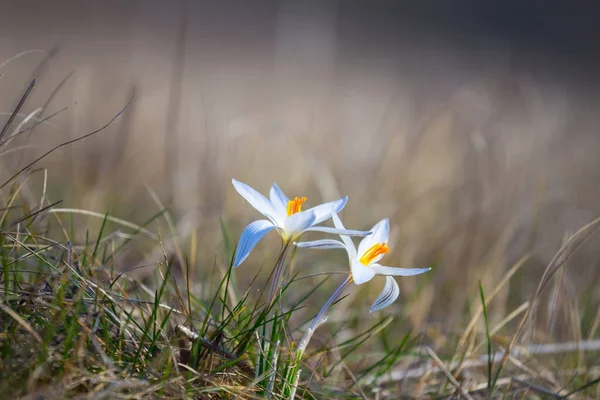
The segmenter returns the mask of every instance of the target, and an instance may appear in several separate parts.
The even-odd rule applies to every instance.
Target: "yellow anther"
[[[305,197],[300,198],[296,197],[292,200],[289,200],[287,206],[287,216],[290,216],[299,212],[301,212],[302,204],[308,199]]]
[[[362,256],[359,261],[365,266],[369,266],[373,261],[377,257],[384,254],[388,253],[391,249],[384,243],[377,243],[370,247]]]

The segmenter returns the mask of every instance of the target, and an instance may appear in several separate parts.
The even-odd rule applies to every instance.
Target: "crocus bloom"
[[[273,184],[270,190],[270,199],[266,198],[248,185],[233,179],[232,183],[239,194],[243,197],[257,210],[264,215],[267,219],[252,222],[246,227],[241,236],[236,251],[233,267],[237,267],[244,261],[255,246],[269,231],[276,229],[286,244],[294,243],[304,232],[314,231],[355,236],[365,236],[371,232],[349,230],[316,225],[330,218],[333,212],[341,211],[347,202],[347,197],[319,205],[302,212],[302,207],[307,197],[289,199],[277,185]]]
[[[386,218],[377,223],[371,230],[372,234],[363,238],[357,249],[351,239],[345,235],[341,235],[342,242],[329,239],[296,243],[298,247],[327,249],[336,248],[344,248],[348,254],[351,271],[351,279],[355,284],[359,285],[369,281],[376,275],[383,275],[387,278],[382,292],[371,307],[370,312],[377,311],[393,303],[399,297],[399,287],[393,276],[409,276],[421,274],[430,270],[430,268],[401,268],[384,266],[377,263],[391,250],[388,246],[389,226],[389,220]],[[334,210],[332,216],[336,228],[344,231],[344,226]]]

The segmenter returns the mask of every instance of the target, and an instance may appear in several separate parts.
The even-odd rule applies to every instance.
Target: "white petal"
[[[310,211],[304,211],[292,215],[286,218],[284,224],[283,229],[286,234],[291,235],[298,234],[304,231],[314,223],[315,217],[314,212]]]
[[[393,303],[398,297],[400,292],[398,285],[394,278],[387,276],[385,285],[383,290],[370,308],[370,312],[374,312],[382,309]]]
[[[340,235],[340,237],[344,243],[346,247],[348,253],[350,265],[356,260],[356,254],[357,256],[356,248],[350,237],[344,235]],[[332,219],[336,228],[342,230],[346,230],[335,210],[332,210]]]
[[[307,228],[306,231],[311,231],[322,232],[341,235],[350,236],[366,236],[371,234],[371,231],[348,230],[329,227],[321,226],[312,226],[314,227]]]
[[[329,249],[346,248],[344,244],[338,240],[326,239],[321,240],[301,242],[296,242],[295,244],[297,247],[306,248]]]
[[[412,276],[421,274],[429,271],[432,268],[403,268],[384,266],[377,264],[373,264],[369,267],[374,270],[377,274],[389,276]]]
[[[361,258],[367,250],[368,250],[374,245],[378,243],[387,243],[389,236],[389,220],[386,218],[376,224],[371,230],[372,234],[364,238],[360,243],[358,247],[358,257]],[[374,260],[374,262],[378,261],[383,256],[381,256]]]
[[[239,266],[247,257],[255,246],[264,236],[268,232],[275,228],[275,227],[271,221],[263,220],[259,220],[253,222],[246,227],[242,233],[237,246],[233,266],[234,268]]]
[[[358,285],[367,282],[373,278],[377,274],[372,268],[364,266],[363,264],[356,260],[351,263],[351,271],[353,278],[354,282]]]
[[[232,178],[232,183],[239,194],[245,199],[257,210],[268,218],[275,223],[278,223],[275,210],[272,205],[270,201],[261,194],[254,189],[247,185]]]
[[[270,189],[270,200],[275,210],[278,214],[283,214],[283,216],[286,216],[289,199],[278,186],[275,182]]]
[[[347,196],[338,200],[325,203],[319,205],[312,208],[306,211],[312,211],[316,214],[316,219],[314,223],[315,225],[324,221],[330,218],[332,214],[332,208],[336,212],[342,211],[347,202],[348,198]]]

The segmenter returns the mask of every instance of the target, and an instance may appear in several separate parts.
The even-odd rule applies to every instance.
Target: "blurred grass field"
[[[279,251],[278,237],[268,236],[241,267],[228,274],[232,255],[242,229],[259,216],[232,190],[231,177],[246,182],[265,194],[274,181],[292,196],[307,196],[309,206],[348,195],[350,200],[341,214],[347,226],[364,230],[388,216],[392,227],[388,265],[433,268],[426,275],[398,279],[401,299],[381,312],[367,313],[384,282],[379,279],[351,289],[315,334],[297,395],[312,398],[567,398],[599,398],[600,310],[597,219],[600,214],[597,91],[593,85],[556,72],[514,65],[516,55],[509,49],[406,46],[401,54],[371,46],[361,50],[339,20],[338,36],[328,31],[330,13],[308,14],[296,26],[291,5],[271,26],[259,24],[267,11],[256,10],[235,31],[236,17],[222,27],[201,27],[190,22],[186,32],[178,31],[180,14],[172,10],[157,29],[168,41],[149,39],[144,26],[155,20],[151,10],[136,15],[137,24],[126,30],[127,15],[114,23],[114,35],[128,37],[117,46],[101,17],[88,17],[93,29],[77,40],[69,29],[59,35],[0,44],[0,125],[8,127],[0,142],[0,194],[2,279],[0,393],[19,398],[262,398],[254,367],[255,343],[244,335],[260,333],[260,295]],[[287,275],[291,282],[280,301],[284,310],[302,304],[283,322],[282,361],[342,277],[328,272],[347,272],[345,254],[296,250]],[[19,171],[57,145],[98,130],[127,106],[122,114],[96,134],[58,149],[23,171]],[[10,117],[34,77],[35,86],[11,122]],[[295,40],[304,28],[318,34],[298,44]],[[186,327],[199,334],[201,339],[186,337]]]

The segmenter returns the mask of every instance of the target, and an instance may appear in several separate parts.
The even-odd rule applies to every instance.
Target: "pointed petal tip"
[[[381,226],[381,227],[384,231],[385,232],[389,232],[390,223],[388,218],[387,217],[382,219],[374,226]]]
[[[243,261],[244,260],[240,260],[237,251],[236,254],[235,254],[232,266],[233,269],[235,269],[239,267]]]
[[[232,179],[234,187],[238,193],[240,195],[253,207],[262,214],[264,215],[276,225],[279,221],[277,217],[277,213],[274,208],[270,200],[266,198],[259,192],[250,186],[242,182]]]
[[[369,310],[369,312],[370,314],[381,310],[386,307],[382,307],[376,306],[378,307],[372,306],[371,306]]]
[[[348,201],[348,196],[343,196],[339,201],[339,205],[336,206],[338,207],[332,207],[334,208],[334,212],[338,212],[342,210],[344,208]]]
[[[287,215],[286,211],[289,199],[277,184],[274,181],[271,187],[269,193],[270,200],[272,204],[280,219],[283,221]]]
[[[247,186],[247,185],[242,182],[237,180],[234,178],[233,177],[231,181],[232,183],[237,192],[241,194],[241,191],[244,191],[244,187]]]

